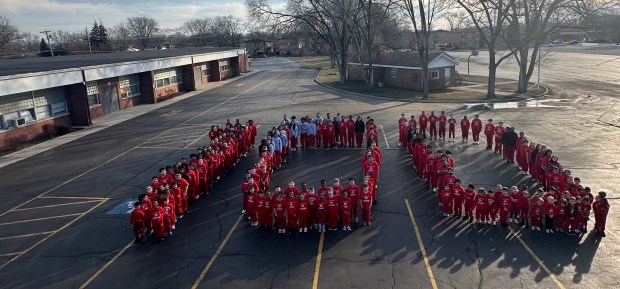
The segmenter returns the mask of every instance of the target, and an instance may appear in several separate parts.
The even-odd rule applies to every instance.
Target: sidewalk
[[[35,155],[57,147],[118,124],[145,114],[160,108],[168,106],[177,102],[191,97],[201,93],[247,77],[256,73],[256,71],[251,71],[233,78],[219,82],[206,84],[195,91],[189,92],[156,104],[148,104],[140,105],[109,114],[93,120],[93,124],[80,130],[61,136],[49,140],[23,149],[0,157],[0,168],[10,165]]]

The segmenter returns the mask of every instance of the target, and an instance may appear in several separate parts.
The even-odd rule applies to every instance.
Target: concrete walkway
[[[219,82],[211,83],[202,86],[195,91],[189,92],[156,104],[152,104],[140,105],[109,114],[99,118],[94,119],[92,125],[80,130],[61,136],[49,140],[23,149],[0,157],[0,168],[20,161],[30,157],[86,136],[150,112],[160,108],[168,106],[177,102],[194,96],[201,93],[244,78],[257,72],[254,70],[233,78]]]

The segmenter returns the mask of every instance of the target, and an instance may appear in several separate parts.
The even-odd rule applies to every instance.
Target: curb
[[[414,100],[408,99],[398,99],[368,94],[364,94],[352,92],[345,90],[333,87],[318,81],[318,77],[321,69],[316,69],[318,72],[314,79],[314,82],[319,85],[334,91],[351,95],[368,98],[380,100],[391,101],[396,101],[414,103],[446,103],[453,104],[476,103],[499,103],[521,101],[525,101],[541,97],[550,94],[548,93],[553,91],[544,85],[540,85],[546,90],[540,94],[527,97],[523,97],[523,95],[508,98],[500,99],[488,99],[468,100],[464,101],[458,100],[424,100],[418,99]]]

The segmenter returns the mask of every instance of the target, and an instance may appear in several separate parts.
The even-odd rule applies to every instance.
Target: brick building
[[[376,55],[373,61],[373,70],[372,77],[375,84],[383,83],[387,86],[409,89],[416,91],[422,91],[423,87],[422,70],[420,66],[420,58],[418,52],[391,52],[386,54]],[[429,83],[431,91],[444,89],[456,85],[456,66],[460,63],[445,52],[431,52],[429,56]],[[365,81],[361,69],[368,70],[368,64],[361,65],[360,63],[349,63],[347,69],[347,75],[349,80],[360,81]]]
[[[248,58],[244,49],[222,48],[197,48],[193,49],[173,49],[55,57],[18,59],[0,62],[0,149],[4,148],[17,140],[22,141],[36,138],[44,134],[46,129],[62,126],[87,126],[92,124],[92,120],[110,113],[137,105],[156,103],[183,92],[192,91],[210,82],[215,82],[236,76],[249,70]]]

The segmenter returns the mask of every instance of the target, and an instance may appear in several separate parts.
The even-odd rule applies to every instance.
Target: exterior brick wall
[[[91,109],[90,110],[90,114],[91,120],[94,119],[104,116],[105,114],[103,107],[100,105],[89,108]]]
[[[154,92],[156,99],[157,102],[170,98],[169,96],[180,92],[181,91],[179,88],[180,85],[172,85],[168,86],[159,88],[156,88]]]
[[[70,115],[67,115],[43,120],[17,128],[6,130],[0,131],[0,149],[5,149],[9,148],[13,139],[17,139],[22,142],[38,138],[44,136],[43,127],[48,124],[53,125],[54,127],[62,125],[67,126],[71,126],[72,123]]]
[[[141,103],[141,98],[138,94],[138,96],[136,96],[125,98],[119,96],[119,102],[120,108],[121,110],[129,108],[137,105]]]

